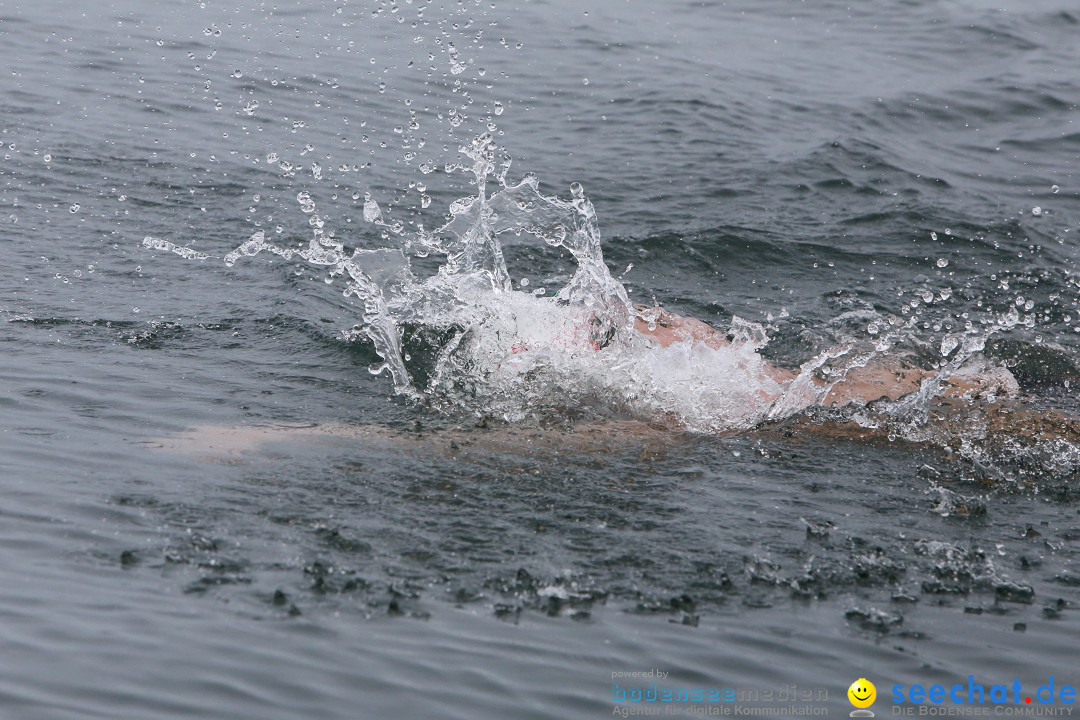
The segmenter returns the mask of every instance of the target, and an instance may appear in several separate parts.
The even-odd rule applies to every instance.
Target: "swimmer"
[[[395,452],[406,446],[425,452],[470,447],[478,451],[542,452],[574,449],[584,453],[602,453],[619,443],[640,444],[643,459],[663,455],[688,437],[679,432],[684,427],[676,416],[575,422],[572,426],[492,425],[480,422],[477,429],[455,428],[419,432],[394,430],[376,425],[335,425],[247,427],[196,427],[174,436],[145,441],[148,447],[196,455],[208,460],[232,462],[261,446],[278,442],[346,439],[359,440],[373,449],[382,447]],[[954,372],[942,381],[937,398],[926,405],[932,416],[933,433],[923,433],[914,442],[954,448],[972,439],[1010,454],[1048,444],[1080,447],[1080,421],[1051,410],[1034,407],[1019,396],[1019,385],[1009,370],[987,363],[974,369]],[[810,406],[833,408],[866,406],[883,399],[896,401],[920,391],[925,381],[935,378],[933,371],[879,361],[849,370],[838,382],[762,362],[760,385],[765,403],[784,402],[782,412],[769,414],[775,420],[738,432],[793,433],[799,436],[859,440],[892,437],[887,420],[864,427],[839,413],[825,418],[798,412]],[[732,346],[725,333],[704,322],[656,307],[636,306],[632,333],[661,349],[685,343],[719,349]],[[528,353],[528,345],[515,340],[510,355]],[[576,335],[575,342],[588,342],[594,350],[602,349],[603,345]],[[798,380],[806,387],[793,387]]]

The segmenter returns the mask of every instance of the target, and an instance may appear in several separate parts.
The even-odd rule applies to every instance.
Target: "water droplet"
[[[527,278],[521,278],[520,283],[521,287],[526,287],[530,284],[530,280]]]
[[[954,336],[950,335],[943,338],[940,350],[942,356],[944,357],[950,354],[960,345],[960,340]]]
[[[944,268],[948,266],[949,260],[945,258],[939,258],[936,262],[937,267]]]
[[[382,221],[381,210],[378,204],[369,194],[365,194],[365,198],[363,210],[363,217],[368,222],[377,222]]]
[[[867,328],[868,332],[873,335],[880,333],[880,328],[878,324],[874,323],[870,323]]]
[[[936,232],[932,231],[931,231],[930,235],[932,240],[934,241],[938,241],[938,236]]]
[[[1031,212],[1033,216],[1038,216],[1042,214],[1042,208],[1038,206],[1034,207],[1033,207]]]
[[[1053,185],[1051,189],[1052,193],[1056,194],[1060,192],[1060,188],[1057,184]]]
[[[81,206],[79,203],[75,203],[71,205],[69,209],[72,214],[79,212]]]
[[[9,217],[9,221],[12,223],[17,223],[18,219],[17,215],[13,214],[12,213]]]
[[[241,70],[234,70],[233,74],[232,72],[233,77],[238,79],[242,78],[243,74]]]
[[[589,79],[587,78],[583,78],[582,81],[584,85],[588,85],[589,83]]]
[[[138,306],[134,306],[132,309],[133,314],[134,313],[138,313],[140,312],[140,308]]]
[[[46,154],[43,156],[43,160],[47,163],[51,162],[52,159],[51,154]]]
[[[500,101],[494,101],[494,115],[500,115],[503,113],[504,109],[503,103]]]

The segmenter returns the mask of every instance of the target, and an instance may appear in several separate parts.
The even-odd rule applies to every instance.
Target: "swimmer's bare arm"
[[[923,381],[933,375],[930,371],[914,368],[873,364],[850,370],[844,378],[832,386],[821,402],[827,406],[840,406],[855,402],[865,404],[883,398],[895,400],[919,390]],[[688,341],[716,349],[721,349],[730,345],[725,333],[697,319],[681,316],[658,307],[636,306],[635,331],[664,347]],[[962,377],[954,376],[947,379],[944,394],[949,397],[959,397],[988,390],[996,391],[1015,392],[1015,381],[1004,371],[1004,375],[997,376],[970,375]],[[777,383],[785,385],[798,376],[797,372],[766,363],[765,372]],[[821,388],[826,382],[815,378],[815,383]]]

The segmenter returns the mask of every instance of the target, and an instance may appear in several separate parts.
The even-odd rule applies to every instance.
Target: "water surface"
[[[1067,2],[672,2],[393,3],[93,4],[0,2],[0,159],[0,489],[1,713],[8,717],[328,716],[609,717],[612,671],[664,668],[677,683],[760,687],[827,686],[833,713],[848,712],[844,689],[861,674],[879,685],[960,682],[969,674],[1030,685],[1072,680],[1080,581],[1075,447],[1038,459],[995,447],[981,466],[931,443],[822,436],[793,425],[719,437],[654,427],[597,406],[507,423],[397,398],[369,343],[344,337],[361,313],[319,269],[262,255],[226,267],[221,258],[260,229],[281,243],[306,241],[312,230],[297,194],[310,192],[325,222],[356,247],[385,247],[380,228],[364,221],[365,193],[400,222],[439,226],[452,199],[476,193],[461,174],[444,172],[462,144],[488,130],[513,158],[512,177],[535,172],[545,193],[563,196],[579,181],[596,208],[607,264],[637,302],[653,301],[726,327],[734,314],[769,326],[768,358],[792,367],[848,336],[868,341],[870,317],[917,317],[914,344],[931,359],[950,328],[1017,315],[988,352],[1013,367],[1034,407],[1076,413],[1077,301],[1077,11]],[[508,242],[505,252],[515,289],[565,284],[574,265],[543,243]],[[143,246],[147,235],[208,255],[199,261]]]

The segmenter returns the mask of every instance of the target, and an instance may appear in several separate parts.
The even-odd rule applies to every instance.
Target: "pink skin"
[[[723,333],[704,322],[694,318],[684,317],[658,308],[647,308],[638,305],[639,314],[635,316],[634,330],[665,348],[688,340],[695,345],[699,343],[714,349],[721,349],[729,346],[730,342]],[[777,383],[784,386],[796,377],[796,373],[765,363],[765,373]],[[780,396],[760,389],[759,393],[763,401],[771,403]],[[651,322],[642,317],[642,313],[653,320]]]

